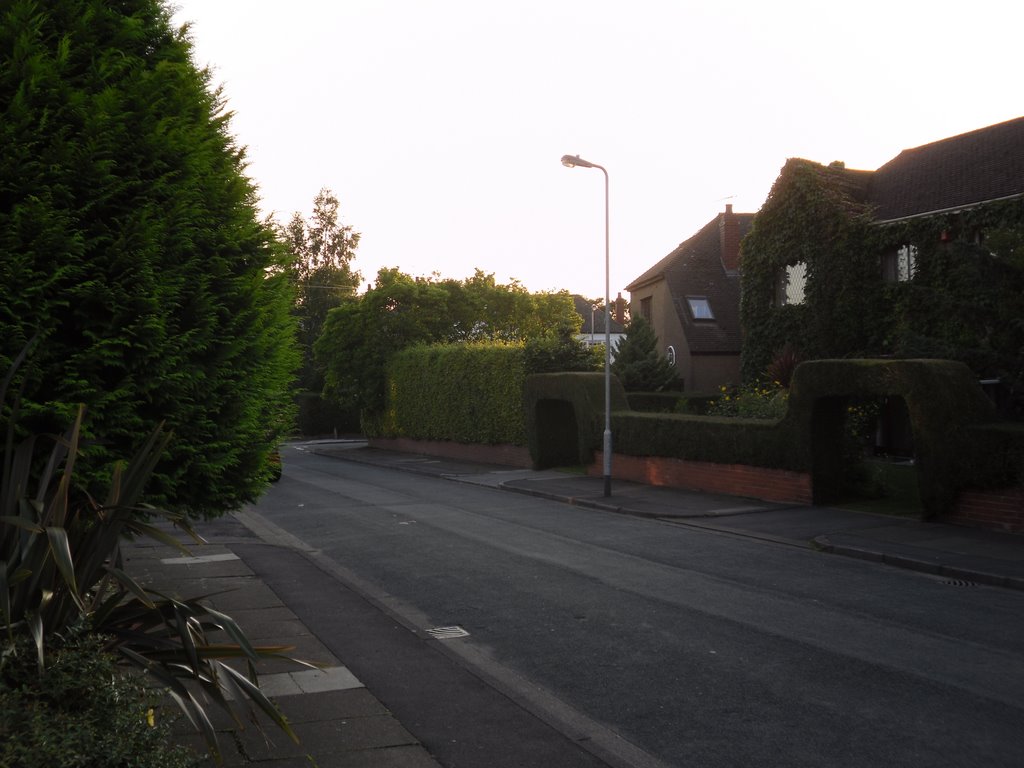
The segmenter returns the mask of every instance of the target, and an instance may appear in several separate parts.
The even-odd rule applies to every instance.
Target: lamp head
[[[580,158],[579,155],[574,156],[570,155],[563,155],[560,162],[566,167],[572,168],[575,167],[583,167],[588,168],[595,167],[594,164]]]

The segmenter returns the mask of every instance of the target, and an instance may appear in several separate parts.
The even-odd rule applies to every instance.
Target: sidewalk
[[[226,767],[258,764],[264,768],[436,768],[440,765],[396,718],[328,648],[317,634],[297,614],[314,575],[331,580],[296,553],[288,555],[266,542],[238,518],[230,516],[196,526],[208,543],[192,549],[192,558],[156,541],[141,540],[125,545],[126,570],[147,586],[181,597],[211,596],[207,602],[232,616],[255,644],[295,646],[291,656],[318,664],[314,670],[277,658],[259,663],[261,687],[284,712],[302,742],[296,745],[268,721],[262,733],[251,725],[240,731],[224,714],[214,718]],[[986,584],[1024,590],[1024,537],[831,508],[778,505],[755,500],[613,481],[611,498],[603,497],[603,479],[554,471],[534,471],[371,449],[357,441],[320,441],[291,447],[337,458],[541,497],[584,507],[656,519],[668,523],[829,552],[932,573],[961,585]],[[290,576],[280,597],[256,572],[270,562]],[[205,755],[205,744],[184,719],[175,727],[180,741]],[[309,600],[324,600],[319,592]],[[351,649],[339,652],[350,659]]]
[[[553,470],[531,471],[374,449],[352,441],[300,443],[298,448],[337,458],[503,489],[591,508],[651,518],[702,529],[763,539],[930,573],[966,584],[979,584],[1024,589],[1024,536],[828,507],[784,505],[744,498],[710,494],[613,480],[611,498],[603,497],[603,479]]]
[[[186,537],[181,540],[194,555],[187,558],[170,546],[144,539],[124,546],[126,569],[144,585],[184,599],[212,595],[204,602],[232,616],[255,645],[293,645],[290,656],[317,664],[316,670],[282,659],[264,659],[257,664],[262,690],[280,707],[301,741],[297,746],[265,716],[259,716],[263,732],[250,723],[242,731],[215,705],[208,710],[216,729],[225,767],[259,764],[260,768],[440,768],[426,750],[263,582],[235,551],[260,540],[231,517],[196,526],[208,543],[199,546]],[[176,739],[204,757],[207,745],[183,716],[175,725]],[[214,766],[213,758],[205,757],[202,766]]]

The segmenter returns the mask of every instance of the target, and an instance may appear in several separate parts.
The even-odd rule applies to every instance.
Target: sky
[[[288,0],[171,0],[176,24],[189,23],[196,64],[209,67],[233,114],[230,131],[247,150],[248,174],[258,188],[262,212],[284,223],[297,211],[308,218],[319,189],[330,189],[340,201],[340,221],[362,234],[353,266],[371,283],[380,267],[394,267],[415,276],[469,277],[479,268],[503,283],[515,278],[531,291],[568,290],[594,299],[605,294],[605,186],[601,170],[563,167],[559,158],[569,153],[606,167],[609,177],[609,284],[612,297],[731,204],[736,212],[757,212],[787,158],[845,162],[848,168],[875,169],[906,149],[1024,115],[1020,51],[1024,4],[1007,0],[862,0],[858,3],[821,0],[514,0]]]

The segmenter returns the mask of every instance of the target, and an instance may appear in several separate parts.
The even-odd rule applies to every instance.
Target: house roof
[[[1022,117],[903,151],[872,174],[867,191],[868,202],[876,205],[875,220],[887,221],[960,208],[1009,197],[1024,195],[1024,117]]]
[[[576,311],[583,319],[583,324],[580,333],[585,334],[598,333],[602,334],[606,331],[603,311],[591,312],[595,302],[580,295],[572,295]],[[624,326],[614,319],[615,300],[612,300],[613,315],[611,319],[610,332],[614,334],[621,334],[625,332]],[[599,303],[603,307],[603,299]]]
[[[737,272],[727,272],[723,265],[720,228],[723,216],[732,215],[737,220],[741,240],[749,230],[754,214],[750,213],[726,214],[720,213],[693,236],[681,244],[651,268],[630,283],[626,289],[632,292],[663,278],[668,286],[676,312],[683,327],[691,352],[696,354],[739,353],[741,346],[741,335],[739,318],[740,278]],[[708,300],[715,320],[695,320],[687,305],[687,297],[702,297]]]

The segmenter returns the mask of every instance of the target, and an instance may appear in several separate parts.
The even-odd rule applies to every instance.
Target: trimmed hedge
[[[664,391],[662,392],[627,392],[627,399],[632,410],[653,413],[670,413],[700,415],[707,415],[711,405],[721,397],[721,393],[699,393],[695,392],[685,393],[677,391]]]
[[[971,370],[962,363],[940,360],[820,360],[802,364],[796,370],[790,392],[790,408],[785,420],[785,428],[807,445],[816,488],[814,500],[829,501],[840,483],[843,467],[843,458],[840,446],[848,401],[853,396],[901,396],[906,403],[913,431],[920,492],[923,507],[927,513],[938,514],[952,510],[958,491],[972,480],[967,469],[975,446],[968,428],[972,424],[990,422],[995,419],[994,407],[984,394]]]
[[[799,441],[790,440],[788,431],[779,427],[780,421],[676,414],[633,413],[613,413],[614,450],[619,453],[636,456],[654,456],[726,464],[740,464],[798,471],[806,471],[806,456]]]
[[[655,413],[672,413],[676,411],[678,402],[684,398],[681,392],[627,392],[627,399],[632,410]]]
[[[993,424],[995,412],[969,368],[962,363],[938,360],[817,360],[798,365],[792,381],[786,415],[780,420],[758,420],[629,411],[625,393],[617,386],[612,416],[613,444],[616,453],[731,464],[742,464],[811,473],[816,504],[834,500],[844,486],[844,429],[852,397],[900,396],[905,400],[913,429],[918,481],[924,514],[933,515],[951,511],[960,489],[981,481],[993,485],[1024,477],[1024,430]],[[537,468],[569,463],[567,429],[575,432],[576,456],[581,463],[588,463],[601,442],[603,407],[603,377],[599,374],[569,374],[528,377],[524,394],[529,448]],[[1003,459],[993,462],[993,448]],[[975,470],[982,465],[989,467],[984,473]]]
[[[526,418],[527,443],[536,468],[591,463],[595,450],[602,446],[604,426],[605,379],[604,373],[580,373],[535,374],[527,377],[522,392],[522,405]],[[611,376],[611,406],[613,423],[620,413],[628,413],[630,408],[625,391],[617,377]]]
[[[396,354],[388,366],[386,412],[379,436],[489,444],[526,444],[526,434],[521,405],[521,396],[525,374],[523,345],[481,342],[477,343],[410,347]]]
[[[1017,422],[996,422],[969,426],[967,432],[971,450],[966,452],[964,471],[969,479],[970,487],[976,489],[999,489],[1024,485],[1024,424]]]

